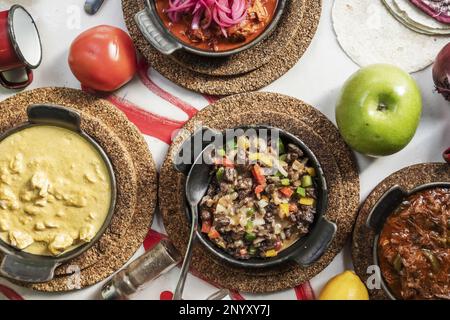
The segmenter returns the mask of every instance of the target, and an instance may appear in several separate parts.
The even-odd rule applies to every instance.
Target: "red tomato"
[[[211,229],[208,235],[210,239],[218,239],[220,236],[219,232],[216,229],[212,228]]]
[[[286,187],[282,188],[279,191],[286,197],[290,198],[294,192],[290,188]]]
[[[209,234],[211,230],[211,222],[209,221],[203,221],[202,226],[201,232],[207,234]]]
[[[253,167],[252,172],[255,179],[257,183],[261,185],[265,185],[266,183],[266,179],[262,172],[262,168],[257,164],[256,163]]]
[[[258,195],[264,191],[265,190],[265,186],[263,185],[258,185],[255,189],[255,194]]]
[[[234,168],[234,163],[230,160],[225,157],[224,158],[216,159],[215,159],[214,163],[217,165],[221,165],[225,167]]]
[[[136,51],[133,42],[127,33],[120,29],[115,27],[105,25],[101,25],[88,30],[79,35],[71,45],[69,57],[69,64],[72,71],[76,78],[85,86],[94,90],[110,92],[116,90],[124,85],[132,79],[137,70],[137,64]]]

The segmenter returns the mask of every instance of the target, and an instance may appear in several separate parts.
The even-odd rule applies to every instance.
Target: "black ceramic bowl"
[[[296,263],[304,267],[309,266],[319,259],[326,252],[336,233],[338,227],[332,222],[331,222],[324,216],[327,208],[328,200],[328,193],[326,181],[322,168],[314,153],[309,149],[305,143],[295,136],[283,130],[267,126],[256,126],[252,127],[244,127],[232,129],[233,130],[262,129],[277,133],[282,140],[288,143],[292,143],[300,147],[309,159],[318,174],[314,180],[315,185],[318,191],[317,206],[317,211],[314,223],[311,225],[309,234],[301,238],[289,247],[279,253],[278,256],[271,258],[254,258],[247,260],[237,259],[218,247],[199,231],[197,231],[197,236],[200,242],[219,260],[237,267],[250,268],[263,268],[277,266],[289,261]],[[219,139],[223,139],[224,134],[210,129],[203,129],[195,134],[182,145],[180,153],[179,157],[176,161],[176,169],[188,175],[191,167],[198,165],[204,165],[198,155],[207,147],[211,144],[210,137],[214,140]],[[187,157],[181,152],[190,152],[195,163],[191,166],[182,161],[183,157],[186,161]],[[203,141],[199,148],[192,148],[194,141]],[[190,220],[190,211],[186,206],[186,215],[189,222]]]
[[[80,128],[81,118],[80,114],[74,110],[60,106],[46,105],[34,105],[29,107],[27,111],[28,117],[28,121],[5,132],[0,136],[0,142],[9,136],[24,129],[34,126],[48,125],[61,127],[75,132],[88,141],[99,153],[103,159],[108,170],[111,183],[111,201],[108,214],[101,228],[92,241],[62,255],[55,257],[34,255],[19,250],[10,246],[6,243],[0,240],[0,251],[3,255],[0,266],[0,275],[18,281],[32,283],[40,283],[49,281],[53,279],[55,269],[62,264],[79,256],[85,252],[97,242],[109,226],[115,209],[116,195],[117,190],[115,177],[113,167],[107,155],[94,139],[87,134]]]
[[[402,203],[405,199],[418,192],[430,189],[439,188],[450,188],[450,182],[438,182],[436,183],[431,183],[422,185],[415,188],[409,192],[405,191],[402,187],[395,185],[385,193],[383,195],[374,206],[368,217],[366,223],[367,227],[375,232],[375,236],[372,244],[373,248],[373,264],[380,268],[378,251],[379,237],[381,232],[388,217],[395,212],[395,211]],[[396,298],[385,281],[381,273],[379,277],[381,283],[381,287],[388,297],[393,300],[396,300]]]
[[[227,57],[244,51],[256,45],[270,35],[274,30],[278,24],[281,18],[288,0],[278,0],[277,7],[273,19],[264,31],[254,40],[233,50],[217,52],[199,49],[180,40],[169,31],[164,24],[157,11],[154,0],[146,0],[146,9],[138,13],[135,17],[135,21],[144,36],[149,43],[164,55],[169,55],[175,52],[182,49],[201,56],[210,57]]]

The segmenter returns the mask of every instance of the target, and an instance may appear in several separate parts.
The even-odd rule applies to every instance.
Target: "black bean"
[[[275,220],[273,216],[267,216],[267,214],[264,218],[264,219],[266,222],[267,223],[271,226],[270,224]]]
[[[274,192],[276,188],[277,187],[273,184],[269,184],[265,189],[266,193],[270,194]]]
[[[306,189],[306,195],[311,198],[316,199],[317,199],[316,192],[314,188],[310,188]]]
[[[243,238],[244,232],[242,231],[238,231],[240,232],[235,232],[231,234],[231,238],[234,240],[238,240]]]
[[[228,193],[233,190],[234,185],[229,183],[222,182],[221,184],[220,182],[220,191],[224,193]]]
[[[302,150],[297,146],[293,144],[288,144],[288,150],[290,153],[294,153],[298,155],[300,157],[302,157],[304,154]]]
[[[286,237],[287,238],[289,239],[292,235],[292,230],[290,228],[286,228],[285,230],[284,228],[284,232]]]
[[[224,175],[224,180],[228,182],[234,182],[235,178],[236,178],[237,174],[236,170],[233,168],[225,168]]]
[[[314,219],[314,211],[312,209],[308,208],[307,210],[302,213],[302,217],[301,220],[310,224],[313,223]]]
[[[286,157],[287,162],[290,163],[294,162],[295,160],[299,159],[299,155],[296,153],[288,153]]]
[[[225,217],[218,217],[220,218],[216,218],[215,221],[218,227],[225,227],[229,225],[230,223],[230,222],[229,218]]]
[[[244,179],[239,179],[237,184],[237,188],[240,190],[251,190],[253,187],[253,180],[250,178],[242,178]]]
[[[250,191],[246,190],[241,190],[239,191],[238,192],[238,198],[240,201],[243,200],[250,194],[251,190]]]

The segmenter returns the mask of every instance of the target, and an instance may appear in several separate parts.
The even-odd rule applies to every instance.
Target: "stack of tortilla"
[[[418,1],[427,6],[426,0],[335,0],[333,10],[333,22],[338,41],[343,49],[353,61],[361,66],[377,63],[387,63],[396,65],[409,72],[415,72],[423,69],[432,64],[439,51],[450,41],[450,24],[443,23],[441,18],[426,12],[423,7],[417,6]]]

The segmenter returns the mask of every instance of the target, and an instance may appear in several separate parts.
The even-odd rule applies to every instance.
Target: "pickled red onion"
[[[213,22],[220,27],[223,34],[227,36],[226,28],[228,28],[239,24],[246,18],[249,5],[248,0],[169,0],[169,7],[166,11],[170,20],[173,22],[178,22],[184,14],[188,14],[192,15],[192,22],[191,26],[193,30],[201,28],[206,29],[210,27]]]

